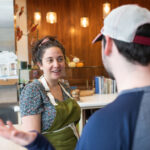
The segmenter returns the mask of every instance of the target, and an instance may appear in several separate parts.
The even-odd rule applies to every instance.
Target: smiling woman
[[[72,150],[75,148],[78,136],[75,124],[79,121],[80,117],[80,108],[76,101],[72,99],[70,92],[70,88],[66,85],[58,80],[64,77],[65,71],[65,63],[66,59],[64,47],[56,39],[52,37],[47,36],[35,43],[33,50],[33,60],[39,67],[43,71],[43,75],[37,80],[37,79],[31,83],[25,86],[21,94],[20,99],[20,107],[22,119],[22,125],[24,130],[27,131],[32,130],[36,130],[44,135],[52,144],[56,150]]]
[[[51,81],[50,84],[52,84],[51,82],[52,82],[56,83],[54,82],[56,81],[64,75],[65,65],[65,59],[62,52],[61,52],[60,48],[56,47],[52,47],[48,48],[45,52],[43,56],[42,63],[38,63],[38,65],[43,72],[46,79],[47,77],[47,80],[51,80]],[[53,85],[51,85],[49,85],[51,86]]]

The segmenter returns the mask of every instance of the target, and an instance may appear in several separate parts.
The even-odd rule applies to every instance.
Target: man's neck
[[[134,71],[131,72],[127,72],[123,74],[117,78],[116,79],[117,83],[118,91],[119,92],[123,90],[129,89],[142,87],[146,86],[150,86],[150,67],[147,67],[137,66]]]

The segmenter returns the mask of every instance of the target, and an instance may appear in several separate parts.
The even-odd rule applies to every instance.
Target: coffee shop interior
[[[37,65],[33,63],[31,49],[34,42],[47,35],[53,36],[62,43],[66,51],[66,71],[65,76],[61,80],[70,86],[72,94],[77,101],[81,108],[81,119],[78,126],[80,134],[88,118],[93,112],[114,100],[117,94],[117,89],[115,81],[109,78],[103,66],[101,55],[101,43],[92,44],[92,41],[99,32],[103,25],[103,20],[111,10],[124,4],[138,4],[149,9],[150,9],[150,0],[73,0],[0,0],[0,6],[1,10],[0,15],[0,116],[4,121],[11,120],[18,128],[21,123],[19,108],[19,97],[24,86],[36,78],[37,79],[41,76],[42,72]],[[0,137],[0,147],[7,144],[7,150],[14,148],[19,150],[24,149]]]

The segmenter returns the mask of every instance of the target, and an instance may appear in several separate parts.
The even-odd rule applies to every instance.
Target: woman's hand
[[[0,118],[0,136],[1,136],[7,139],[12,141],[13,142],[22,146],[28,145],[29,144],[33,142],[37,136],[37,133],[35,132],[26,132],[18,130],[14,127],[10,121],[7,121],[6,125],[7,124],[6,126],[3,121]]]

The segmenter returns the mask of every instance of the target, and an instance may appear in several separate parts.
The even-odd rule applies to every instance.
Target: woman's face
[[[65,61],[64,56],[60,48],[56,47],[51,47],[46,49],[44,55],[43,53],[42,64],[39,64],[40,69],[43,70],[44,75],[47,79],[52,80],[57,80],[63,76],[65,71]]]

